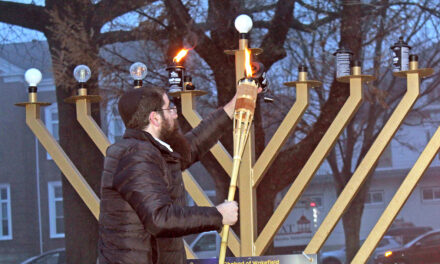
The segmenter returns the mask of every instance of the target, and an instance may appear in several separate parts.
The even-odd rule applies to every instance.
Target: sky
[[[0,23],[0,43],[4,44],[22,42],[26,42],[34,40],[46,40],[43,34],[37,31],[33,30],[26,29],[18,26],[14,26],[9,24],[4,23]],[[32,3],[37,5],[44,6],[45,0],[15,0],[17,1],[11,0],[13,1],[4,1],[7,2],[16,2],[21,3],[28,4]]]

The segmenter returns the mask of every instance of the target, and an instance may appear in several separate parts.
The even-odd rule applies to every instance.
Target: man
[[[222,108],[215,111],[202,121],[200,125],[185,135],[181,134],[177,121],[177,111],[168,98],[164,90],[160,88],[140,88],[124,93],[118,104],[119,112],[127,129],[121,141],[110,146],[107,151],[102,178],[99,229],[99,264],[122,263],[126,264],[159,263],[164,264],[185,263],[186,259],[182,236],[212,230],[219,230],[223,224],[233,225],[237,221],[238,207],[236,202],[226,202],[214,207],[185,206],[185,194],[181,172],[195,162],[215,144],[231,122],[235,104],[235,98]]]

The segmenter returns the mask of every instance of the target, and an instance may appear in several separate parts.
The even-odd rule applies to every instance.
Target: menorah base
[[[227,257],[225,260],[225,264],[252,264],[256,263],[273,264],[317,264],[317,255],[313,254],[314,255],[296,254],[290,255],[266,256],[244,257]],[[210,259],[188,259],[186,264],[218,264],[218,258],[212,258]]]

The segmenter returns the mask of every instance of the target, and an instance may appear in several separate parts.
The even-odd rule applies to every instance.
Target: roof
[[[17,67],[15,69],[19,68],[25,71],[30,68],[36,68],[40,70],[43,74],[43,78],[47,78],[52,76],[52,71],[51,58],[47,42],[43,41],[33,41],[31,42],[15,43],[0,45],[0,59],[4,60]]]

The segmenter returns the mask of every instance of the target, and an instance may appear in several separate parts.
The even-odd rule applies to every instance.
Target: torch
[[[233,128],[233,163],[231,181],[228,194],[227,201],[233,201],[235,195],[237,184],[238,173],[240,166],[241,160],[249,134],[253,118],[256,102],[258,91],[258,84],[252,77],[252,70],[250,60],[250,51],[246,48],[245,56],[246,64],[246,77],[240,80],[237,87],[237,96],[234,113]],[[222,231],[222,238],[219,259],[219,264],[224,264],[225,259],[228,237],[230,226],[225,224]]]

